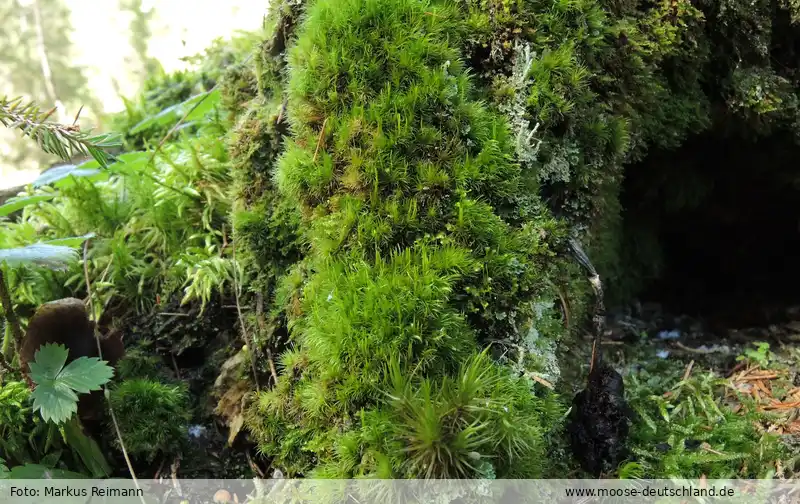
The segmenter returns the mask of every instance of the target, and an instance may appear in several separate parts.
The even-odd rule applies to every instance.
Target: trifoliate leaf
[[[68,351],[64,345],[46,344],[40,347],[35,354],[34,358],[34,362],[29,363],[30,373],[31,379],[37,384],[46,384],[55,380],[64,367],[68,356]]]
[[[87,393],[94,390],[98,390],[113,377],[113,369],[98,358],[94,358],[80,357],[66,366],[57,377],[57,382],[64,384],[73,390],[79,393]]]
[[[51,381],[38,385],[35,389],[32,394],[34,401],[34,412],[40,411],[42,418],[46,421],[52,421],[57,424],[65,421],[72,417],[77,411],[77,407],[78,395],[66,385],[57,381]]]
[[[44,420],[59,423],[69,419],[77,410],[78,393],[86,393],[99,389],[113,377],[113,370],[106,362],[96,358],[80,357],[65,366],[69,351],[63,345],[45,344],[35,354],[34,362],[29,363],[31,378],[37,385],[31,396],[34,400],[34,411],[40,411]]]

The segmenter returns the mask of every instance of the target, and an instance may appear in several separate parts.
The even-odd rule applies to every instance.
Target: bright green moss
[[[479,352],[488,339],[513,337],[513,330],[533,317],[533,300],[543,292],[552,252],[548,243],[564,232],[537,200],[534,177],[513,160],[513,141],[504,120],[473,99],[470,81],[457,49],[449,41],[461,27],[457,11],[421,0],[322,0],[310,5],[288,59],[288,112],[292,133],[276,165],[274,179],[282,198],[303,205],[301,231],[309,239],[308,276],[290,323],[295,347],[281,357],[282,373],[275,389],[261,394],[247,421],[262,450],[290,474],[342,477],[368,474],[401,477],[529,476],[540,474],[545,450],[544,431],[560,411],[553,401],[532,394],[532,384]]]
[[[173,386],[146,379],[133,379],[122,382],[111,391],[110,399],[127,451],[136,456],[151,461],[160,454],[174,453],[181,450],[188,438],[188,423],[190,419],[187,391],[181,386]]]

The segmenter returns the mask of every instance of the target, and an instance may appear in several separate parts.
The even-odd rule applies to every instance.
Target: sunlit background
[[[148,57],[157,59],[167,72],[187,66],[181,58],[199,53],[217,37],[227,37],[237,30],[255,30],[261,26],[269,2],[261,0],[229,0],[225,2],[206,0],[109,0],[101,2],[90,0],[0,0],[0,96],[22,96],[35,101],[45,109],[52,108],[45,86],[37,82],[44,81],[38,41],[43,39],[54,81],[68,71],[81,68],[85,77],[85,92],[90,98],[70,100],[61,112],[64,117],[74,117],[81,103],[87,107],[81,114],[81,125],[87,127],[102,123],[102,114],[119,111],[124,107],[121,96],[133,96],[141,87],[144,73],[141,62],[143,49]],[[17,186],[33,180],[47,163],[57,161],[30,149],[29,140],[20,138],[18,134],[3,128],[0,132],[0,189]],[[35,6],[38,10],[44,36],[37,40]],[[69,45],[68,57],[64,57],[64,45]],[[134,47],[134,41],[138,41],[140,48]],[[86,104],[91,99],[95,105]]]

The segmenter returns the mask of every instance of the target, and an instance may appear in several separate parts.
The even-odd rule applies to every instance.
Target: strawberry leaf
[[[52,421],[57,424],[65,421],[72,417],[77,411],[77,404],[78,398],[74,391],[64,384],[55,381],[38,385],[32,394],[34,408],[34,412],[40,411],[42,418],[46,421]]]
[[[45,421],[52,421],[58,424],[70,419],[77,411],[78,394],[100,389],[113,375],[113,370],[106,362],[96,358],[81,357],[65,365],[69,352],[64,345],[45,344],[36,352],[34,362],[29,363],[31,378],[37,386],[31,395],[34,401],[34,411],[39,411]]]
[[[46,344],[40,347],[36,352],[34,358],[34,362],[29,363],[31,379],[37,384],[44,384],[55,380],[58,375],[62,370],[68,357],[68,351],[64,345]]]
[[[80,357],[66,366],[57,377],[58,382],[64,384],[73,390],[79,393],[87,393],[94,390],[98,390],[113,377],[113,369],[106,362],[96,358]]]

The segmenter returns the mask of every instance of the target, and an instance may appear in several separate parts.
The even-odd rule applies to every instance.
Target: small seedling
[[[736,361],[744,361],[757,364],[762,368],[767,368],[774,358],[774,356],[770,350],[770,345],[765,342],[757,342],[753,344],[757,347],[754,349],[751,348],[745,349],[744,354],[738,356]]]

